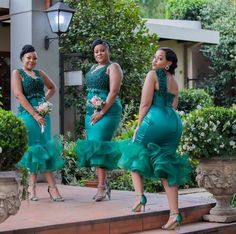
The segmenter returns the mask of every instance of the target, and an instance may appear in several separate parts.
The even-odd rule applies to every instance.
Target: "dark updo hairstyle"
[[[35,52],[35,48],[31,45],[24,45],[21,51],[20,56],[20,60],[22,60],[23,56],[28,53],[33,52]]]
[[[109,42],[103,39],[99,38],[98,38],[94,40],[91,46],[93,53],[94,51],[94,49],[96,46],[101,44],[107,47],[110,53],[111,51],[111,46]]]
[[[165,51],[166,56],[166,60],[172,62],[172,63],[167,71],[171,74],[173,74],[171,75],[175,74],[175,70],[177,67],[177,63],[178,61],[176,53],[170,48],[166,47],[162,47],[157,50],[160,50]]]

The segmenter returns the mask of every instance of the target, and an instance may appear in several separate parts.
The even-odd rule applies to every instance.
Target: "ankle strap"
[[[174,216],[179,214],[179,212],[170,212],[170,216]]]
[[[55,185],[51,186],[48,186],[49,189],[56,189],[58,187]]]
[[[136,196],[143,196],[145,194],[141,193],[136,193],[135,197]]]

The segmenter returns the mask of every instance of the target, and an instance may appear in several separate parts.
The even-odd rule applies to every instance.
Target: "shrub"
[[[200,108],[213,106],[213,100],[210,96],[210,95],[206,93],[203,89],[184,89],[180,91],[179,96],[179,100],[178,109],[179,111],[183,111],[184,113],[188,113],[196,109],[200,109]]]
[[[123,126],[120,131],[120,135],[116,137],[116,140],[123,140],[128,139],[133,137],[134,131],[138,123],[138,116],[136,115],[134,115],[134,119],[132,120],[127,121]]]
[[[199,159],[202,158],[223,157],[227,157],[232,156],[236,157],[236,107],[229,108],[219,107],[208,107],[193,111],[186,115],[182,116],[183,120],[183,125],[184,129],[182,137],[180,146],[179,148],[180,152],[189,152],[190,157]]]
[[[15,169],[15,166],[22,156],[27,149],[28,140],[27,135],[27,131],[25,126],[22,120],[15,116],[12,112],[1,109],[0,110],[0,145],[1,149],[0,158],[0,171],[3,171]]]
[[[72,138],[69,136],[63,137],[62,135],[62,139],[64,146],[63,157],[65,161],[65,165],[63,169],[62,170],[62,182],[63,184],[76,185],[83,185],[86,180],[90,179],[95,177],[95,174],[91,169],[87,168],[81,168],[76,165],[77,155],[74,150],[76,143],[65,138],[68,138],[66,137]]]

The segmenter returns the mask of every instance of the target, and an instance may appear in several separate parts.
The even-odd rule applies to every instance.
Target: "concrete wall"
[[[44,1],[24,0],[24,4],[18,0],[11,0],[10,3],[11,27],[11,70],[18,68],[22,66],[19,56],[22,47],[26,44],[32,44],[35,48],[37,52],[38,56],[38,61],[37,68],[44,70],[53,80],[56,84],[59,90],[59,58],[58,41],[56,40],[51,43],[49,50],[46,51],[44,48],[44,38],[47,34],[50,37],[56,37],[51,31],[44,7]],[[52,133],[59,133],[59,93],[58,89],[51,101],[53,104],[53,110],[51,115],[52,121]],[[16,111],[18,104],[16,100],[12,94],[11,106],[13,111]]]
[[[184,48],[184,43],[177,43],[177,41],[173,40],[168,40],[164,41],[160,41],[159,43],[160,47],[169,47],[174,50],[177,55],[178,59],[178,66],[176,70],[175,77],[176,80],[178,84],[180,90],[184,88],[185,82],[184,78],[185,76],[185,70],[184,66],[185,61]]]

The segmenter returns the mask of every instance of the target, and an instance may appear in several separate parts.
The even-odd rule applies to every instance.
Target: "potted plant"
[[[26,128],[22,121],[11,112],[4,110],[0,108],[0,200],[1,204],[0,209],[0,223],[2,222],[10,216],[16,214],[20,206],[20,198],[18,181],[16,178],[16,173],[13,171],[16,170],[16,165],[26,150],[28,141],[27,136]]]
[[[183,125],[184,129],[179,150],[185,153],[187,152],[192,159],[199,159],[200,163],[197,167],[197,175],[196,179],[200,187],[203,187],[211,193],[212,193],[216,200],[216,206],[210,210],[210,215],[204,216],[204,219],[211,221],[222,222],[231,222],[236,220],[236,208],[230,207],[230,202],[236,190],[236,108],[234,107],[229,108],[219,107],[209,107],[193,111],[183,116]]]

